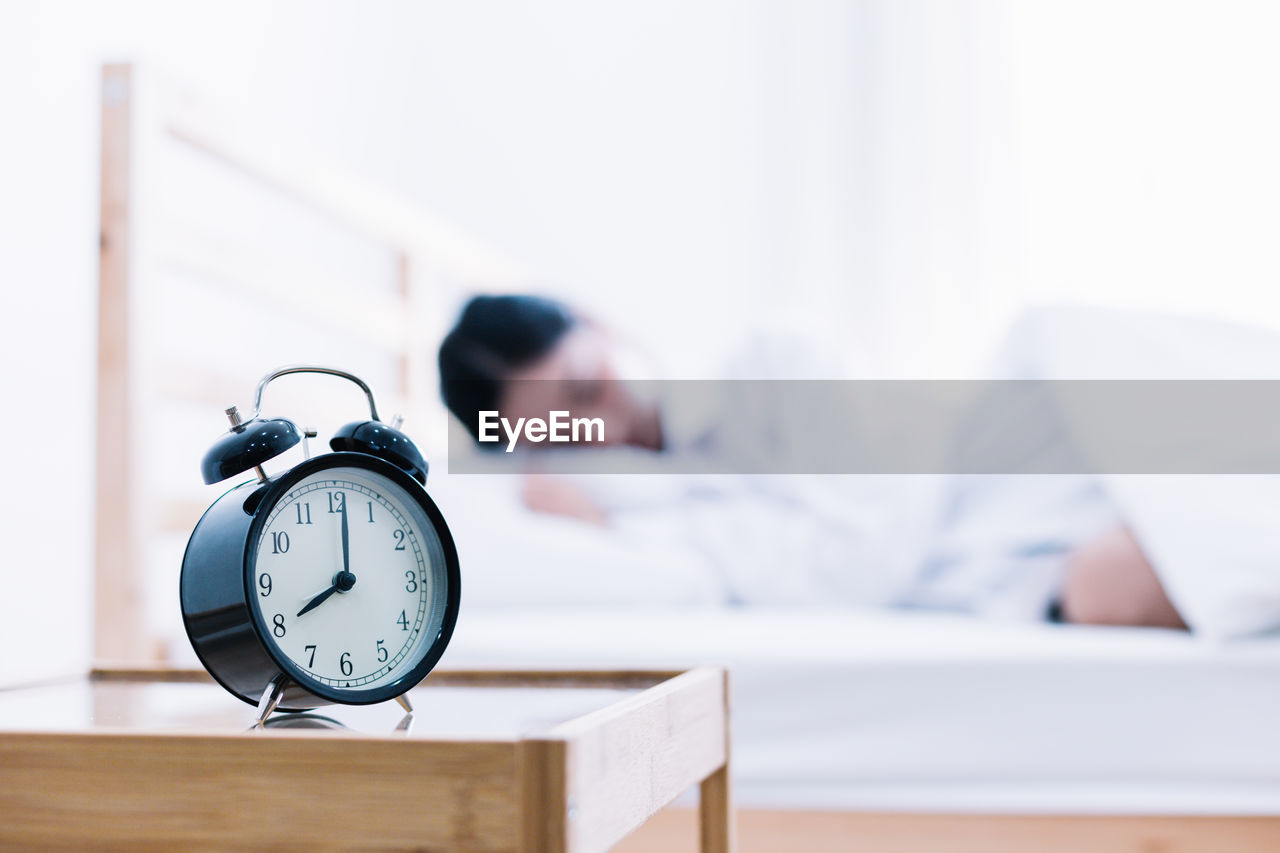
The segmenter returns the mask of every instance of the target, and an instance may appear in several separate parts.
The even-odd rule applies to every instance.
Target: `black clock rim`
[[[250,623],[262,648],[281,671],[306,691],[333,703],[352,705],[376,704],[396,698],[420,683],[434,668],[442,656],[452,636],[460,603],[460,572],[455,543],[442,514],[423,486],[404,471],[377,457],[353,451],[340,451],[316,456],[271,479],[260,497],[248,533],[243,561],[243,582]],[[440,540],[445,559],[448,588],[444,615],[439,632],[417,665],[394,682],[367,690],[333,688],[317,682],[300,669],[267,638],[264,618],[257,603],[253,574],[261,533],[271,509],[298,482],[316,472],[338,467],[357,467],[382,475],[401,487],[422,508]]]

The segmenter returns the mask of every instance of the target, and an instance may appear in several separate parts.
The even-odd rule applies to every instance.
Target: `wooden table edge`
[[[545,733],[523,737],[518,748],[518,771],[521,777],[524,850],[544,853],[608,850],[695,784],[700,788],[700,849],[705,853],[727,853],[733,849],[735,838],[729,779],[729,707],[728,670],[706,665],[681,672],[640,693],[555,726]],[[607,808],[608,786],[618,780],[645,782],[650,796],[642,809]],[[660,743],[665,740],[681,748],[647,756],[647,766],[609,767],[611,763],[626,762],[631,745]]]
[[[706,665],[689,669],[441,669],[421,686],[570,687],[635,689],[639,692],[541,731],[503,737],[443,736],[404,742],[422,750],[475,747],[515,750],[520,849],[532,853],[607,850],[695,784],[701,787],[701,844],[704,853],[726,853],[734,847],[728,776],[728,671]],[[233,740],[257,736],[255,732],[145,731],[106,728],[92,732],[0,731],[0,744],[24,738],[32,742],[148,742],[191,743],[203,740]],[[35,688],[87,679],[92,682],[214,683],[203,669],[99,665],[79,676],[29,686]],[[649,760],[619,767],[606,780],[584,772],[583,755],[608,755],[613,743],[630,739],[656,748]],[[312,738],[335,744],[342,741],[389,741],[387,733],[275,730],[271,737],[283,743]],[[645,781],[649,796],[637,807],[603,785],[633,786]],[[664,743],[678,744],[679,748],[663,751]]]

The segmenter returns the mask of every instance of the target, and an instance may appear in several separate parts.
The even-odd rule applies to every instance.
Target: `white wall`
[[[1092,1],[1067,4],[1012,4],[1010,26],[1019,111],[1018,142],[1023,188],[1028,287],[1035,294],[1086,299],[1107,304],[1151,305],[1280,325],[1280,256],[1273,248],[1280,227],[1280,115],[1275,90],[1280,74],[1280,5],[1260,0],[1209,3],[1140,0],[1118,3]]]

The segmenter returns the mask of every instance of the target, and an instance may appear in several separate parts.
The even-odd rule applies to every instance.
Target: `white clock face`
[[[428,651],[443,625],[448,597],[448,575],[442,546],[432,523],[418,504],[398,485],[373,472],[353,467],[334,467],[300,479],[271,509],[259,539],[252,594],[270,642],[309,678],[335,691],[363,691],[385,686],[409,673]]]

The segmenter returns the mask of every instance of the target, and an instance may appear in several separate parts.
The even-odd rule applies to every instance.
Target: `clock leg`
[[[257,707],[257,716],[255,727],[261,727],[269,716],[274,712],[282,697],[288,680],[284,675],[276,675],[268,684],[261,697]]]
[[[411,703],[406,694],[401,694],[396,697],[396,700],[408,715],[413,713],[413,708]]]

